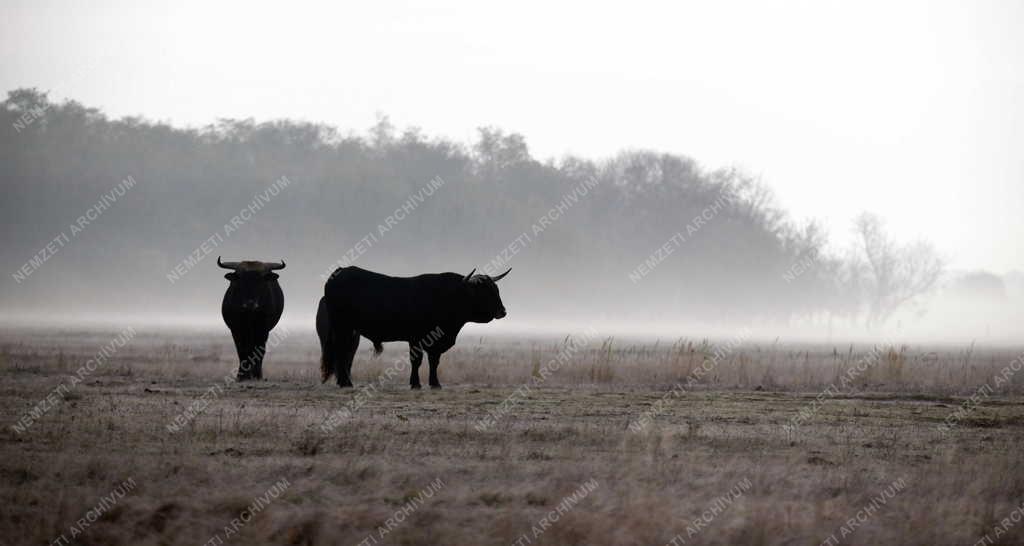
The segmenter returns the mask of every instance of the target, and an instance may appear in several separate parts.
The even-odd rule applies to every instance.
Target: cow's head
[[[275,281],[280,277],[273,271],[284,269],[286,265],[283,260],[279,263],[253,261],[231,262],[224,262],[218,257],[217,264],[222,268],[231,270],[230,273],[225,274],[225,278],[230,281],[238,304],[244,311],[256,311],[264,302],[259,301],[265,292],[266,283]]]
[[[506,316],[506,311],[500,297],[499,291],[496,283],[506,276],[511,269],[493,278],[488,275],[475,274],[475,269],[462,280],[469,289],[471,305],[471,322],[486,323],[496,319],[500,319]]]

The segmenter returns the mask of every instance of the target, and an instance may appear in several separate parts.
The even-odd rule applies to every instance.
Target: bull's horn
[[[465,276],[464,281],[469,281],[474,274],[476,270],[476,268],[474,268],[469,274]]]
[[[493,278],[493,281],[496,282],[500,281],[503,278],[511,271],[511,268],[510,268],[501,274],[496,277]]]
[[[240,262],[222,262],[220,256],[218,256],[217,265],[222,268],[226,269],[235,270],[239,266]]]
[[[279,264],[272,263],[268,263],[268,267],[270,271],[283,269],[287,266],[286,265],[283,259],[282,259]]]

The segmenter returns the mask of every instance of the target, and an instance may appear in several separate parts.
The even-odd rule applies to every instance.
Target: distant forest
[[[514,271],[501,285],[510,312],[533,318],[589,315],[598,318],[686,317],[710,321],[749,318],[775,321],[828,315],[852,319],[870,314],[881,291],[866,259],[826,255],[826,235],[814,223],[798,224],[774,204],[770,192],[753,178],[737,170],[707,170],[686,156],[630,149],[603,161],[574,157],[540,160],[532,156],[522,135],[482,127],[475,142],[464,144],[393,127],[386,118],[359,134],[317,123],[223,119],[202,128],[181,128],[136,117],[114,119],[72,100],[57,104],[35,88],[10,91],[0,110],[0,159],[4,193],[0,213],[4,273],[0,303],[18,310],[59,309],[66,301],[100,310],[165,312],[217,309],[225,286],[215,260],[284,259],[289,265],[281,274],[289,305],[310,313],[323,285],[322,273],[347,255],[356,256],[355,265],[392,274],[469,270],[506,262]],[[134,184],[72,237],[68,227],[129,176]],[[289,182],[225,237],[225,225],[283,177]],[[387,231],[354,253],[350,251],[418,193],[421,197]],[[15,273],[63,232],[71,240],[20,278]],[[212,236],[215,246],[173,283],[167,277]],[[536,235],[533,226],[560,203],[558,214]],[[427,197],[422,190],[434,179],[444,181]]]

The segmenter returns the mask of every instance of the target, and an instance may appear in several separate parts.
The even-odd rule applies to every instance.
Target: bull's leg
[[[437,389],[442,388],[437,374],[441,356],[441,352],[428,352],[429,366],[429,383],[432,389]]]
[[[336,333],[338,343],[337,358],[334,369],[338,387],[352,387],[351,376],[351,371],[352,363],[360,341],[358,332],[351,330],[343,330]]]
[[[232,330],[232,334],[239,360],[239,365],[236,377],[237,381],[244,381],[252,378],[252,371],[251,358],[253,346],[251,342],[251,337],[248,332],[243,329]]]
[[[351,381],[351,374],[354,357],[357,351],[360,340],[360,334],[356,331],[352,331],[350,339],[352,349],[350,353],[348,354],[344,363],[345,367],[344,373],[349,380],[349,386],[352,386]]]
[[[269,336],[269,332],[264,333],[260,332],[257,337],[253,352],[253,372],[252,374],[255,379],[260,380],[263,378],[262,369],[263,360],[266,353],[266,344]]]
[[[264,348],[265,339],[258,330],[250,327],[244,330],[243,334],[245,358],[240,362],[239,371],[239,380],[250,380],[259,378],[259,369],[261,365]]]
[[[410,343],[410,361],[411,365],[410,380],[411,389],[420,389],[421,387],[419,376],[419,370],[422,360],[423,352],[420,348]]]
[[[245,356],[244,345],[240,332],[232,329],[231,331],[233,342],[235,346],[238,359],[240,363],[244,360]]]
[[[331,326],[325,298],[321,298],[316,317],[316,330],[320,343],[322,352],[321,357],[321,383],[325,382],[334,372],[334,368],[336,359],[334,355],[335,347],[333,339],[335,333]]]

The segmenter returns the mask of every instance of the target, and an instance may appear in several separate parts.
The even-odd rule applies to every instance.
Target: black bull
[[[231,282],[222,301],[222,316],[232,334],[239,360],[237,380],[262,379],[262,364],[270,331],[276,326],[283,312],[284,298],[275,270],[284,269],[285,263],[267,263],[255,261],[222,262],[218,256],[218,265],[223,268],[233,270],[224,277]]]
[[[325,285],[325,294],[319,304],[316,324],[322,350],[321,368],[323,382],[334,374],[340,387],[351,387],[351,366],[361,336],[370,339],[379,355],[383,342],[400,341],[409,343],[411,367],[410,384],[413,389],[420,389],[419,371],[423,353],[427,353],[429,364],[429,383],[432,388],[441,388],[437,373],[441,355],[454,345],[459,332],[467,322],[486,323],[506,316],[496,283],[506,275],[508,271],[496,277],[470,274],[464,277],[455,273],[426,274],[405,278],[388,276],[354,267],[337,268]]]

